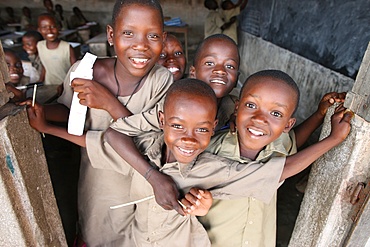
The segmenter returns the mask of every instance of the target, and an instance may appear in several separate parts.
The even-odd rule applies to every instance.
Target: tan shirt
[[[61,40],[57,48],[55,49],[48,49],[46,45],[46,41],[41,39],[37,44],[38,53],[41,61],[46,71],[44,85],[58,85],[63,83],[68,72],[71,66],[70,59],[70,46],[68,42]]]
[[[273,196],[279,183],[280,173],[281,173],[280,166],[275,164],[285,163],[285,157],[277,157],[271,159],[272,167],[267,167],[262,163],[258,161],[251,162],[247,165],[243,164],[208,153],[202,153],[196,160],[189,164],[182,164],[175,162],[161,165],[161,159],[163,144],[164,146],[163,133],[149,133],[136,138],[136,143],[140,151],[147,156],[152,163],[159,167],[160,171],[171,176],[176,182],[179,189],[185,193],[189,191],[191,187],[195,186],[210,190],[214,198],[223,199],[232,199],[249,196],[252,196],[265,202],[269,202]],[[165,210],[156,203],[155,199],[151,199],[143,202],[137,203],[135,213],[135,218],[132,225],[132,235],[137,246],[210,246],[208,235],[203,227],[194,216],[181,217],[175,210]],[[149,183],[138,173],[134,171],[132,182],[130,196],[132,201],[144,198],[153,195],[153,190]],[[130,168],[125,167],[121,161],[121,166],[114,166],[109,169],[116,169],[119,172],[127,172]],[[97,165],[109,170],[106,162],[101,162]],[[108,143],[104,143],[104,147],[112,150]],[[120,119],[113,126],[119,124]],[[120,203],[125,203],[128,201],[123,201]],[[264,176],[261,174],[269,174]]]
[[[100,145],[100,138],[103,131],[107,129],[110,124],[112,119],[108,112],[98,109],[88,109],[85,129],[88,130],[86,136],[86,148],[81,148],[81,164],[78,188],[78,200],[79,222],[84,240],[87,242],[88,246],[109,246],[115,244],[118,246],[132,246],[130,236],[125,235],[125,231],[133,216],[133,207],[128,207],[112,211],[108,207],[129,200],[129,192],[131,181],[130,174],[123,175],[111,170],[93,169],[94,162],[98,164],[102,162],[102,157],[98,154],[102,148]],[[165,94],[172,81],[172,74],[166,69],[159,65],[155,65],[148,75],[139,91],[133,95],[127,107],[132,113],[142,117],[143,111],[147,111],[154,106]],[[73,91],[69,84],[69,72],[64,83],[64,91],[58,102],[70,107]],[[130,96],[126,96],[117,98],[125,105]],[[79,62],[72,66],[71,71],[74,71]],[[111,156],[108,152],[106,155]]]
[[[224,34],[228,36],[233,39],[237,44],[238,42],[237,37],[237,33],[238,21],[235,21],[234,23],[222,32]],[[222,16],[225,21],[225,22],[229,22],[232,17],[234,16],[238,16],[240,13],[240,7],[239,7],[228,10],[223,10],[222,12]]]
[[[218,123],[215,129],[215,131],[217,131],[228,125],[228,123],[232,114],[234,113],[235,109],[235,102],[237,101],[238,97],[235,96],[230,94],[222,98],[218,108],[217,115]]]
[[[221,34],[222,32],[221,28],[224,23],[223,19],[222,19],[221,15],[218,10],[210,10],[208,14],[204,23],[204,34],[205,38],[214,34]]]
[[[208,214],[199,219],[204,225],[209,235],[213,247],[237,246],[270,247],[275,247],[276,243],[276,191],[278,187],[276,187],[273,199],[267,203],[261,201],[254,197],[250,197],[236,200],[215,200]],[[256,160],[264,162],[265,169],[269,167],[274,170],[277,168],[272,166],[278,166],[283,167],[285,163],[273,164],[269,161],[275,157],[282,157],[296,153],[295,136],[293,130],[289,134],[283,133],[280,137],[261,151]],[[218,155],[229,158],[248,165],[251,160],[240,156],[240,150],[237,135],[231,135],[228,131],[224,131],[217,134],[212,140],[207,150]],[[262,174],[263,177],[268,174]]]

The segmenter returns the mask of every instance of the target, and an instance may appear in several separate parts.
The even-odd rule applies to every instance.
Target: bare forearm
[[[53,135],[69,141],[78,145],[82,147],[86,147],[86,135],[78,136],[72,135],[68,133],[65,127],[61,127],[54,125],[49,125],[43,130],[42,131],[43,133]]]
[[[324,117],[320,113],[316,112],[313,114],[303,122],[301,124],[294,128],[294,130],[296,138],[296,143],[298,148],[302,146],[308,139],[313,132],[323,123]]]
[[[306,148],[291,156],[288,156],[281,176],[280,181],[282,181],[288,178],[297,174],[302,171],[310,165],[321,156],[332,148],[338,145],[342,141],[336,139],[329,136],[321,141],[310,146]]]
[[[69,109],[65,106],[61,104],[51,104],[49,105],[44,105],[45,118],[47,121],[60,122],[66,122],[68,121],[69,113]]]
[[[132,114],[120,101],[116,100],[109,105],[109,109],[107,109],[107,110],[111,116],[114,120],[115,121],[120,118],[125,117],[133,115]]]

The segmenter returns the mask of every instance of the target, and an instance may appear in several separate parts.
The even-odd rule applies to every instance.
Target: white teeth
[[[211,80],[211,83],[216,83],[225,85],[227,83],[221,80],[215,79],[216,80]]]
[[[17,74],[10,74],[9,76],[13,78],[19,78],[19,75]]]
[[[262,132],[254,130],[249,128],[248,130],[254,135],[256,135],[260,136],[264,135]]]
[[[55,35],[53,34],[47,34],[47,37],[53,37]]]
[[[146,63],[148,60],[149,59],[139,58],[132,58],[132,60],[136,63]]]
[[[188,154],[192,154],[194,151],[195,150],[190,150],[184,149],[180,147],[178,147],[180,151]]]
[[[171,67],[167,69],[172,73],[179,71],[179,69],[177,68]]]

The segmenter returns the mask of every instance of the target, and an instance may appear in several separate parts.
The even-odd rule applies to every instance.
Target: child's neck
[[[60,42],[60,39],[57,39],[53,41],[46,41],[46,45],[48,49],[56,49],[58,46]]]
[[[241,147],[240,148],[240,156],[243,157],[248,158],[252,160],[255,160],[256,159],[258,155],[261,150],[257,150],[245,149]]]

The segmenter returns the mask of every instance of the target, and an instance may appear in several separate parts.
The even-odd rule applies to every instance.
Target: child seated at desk
[[[26,52],[28,56],[28,61],[22,61],[24,71],[24,75],[28,76],[30,77],[30,81],[31,83],[38,82],[43,82],[45,78],[45,70],[41,62],[38,52],[37,47],[37,43],[43,39],[42,35],[37,31],[28,31],[23,35],[22,40],[23,48]]]

